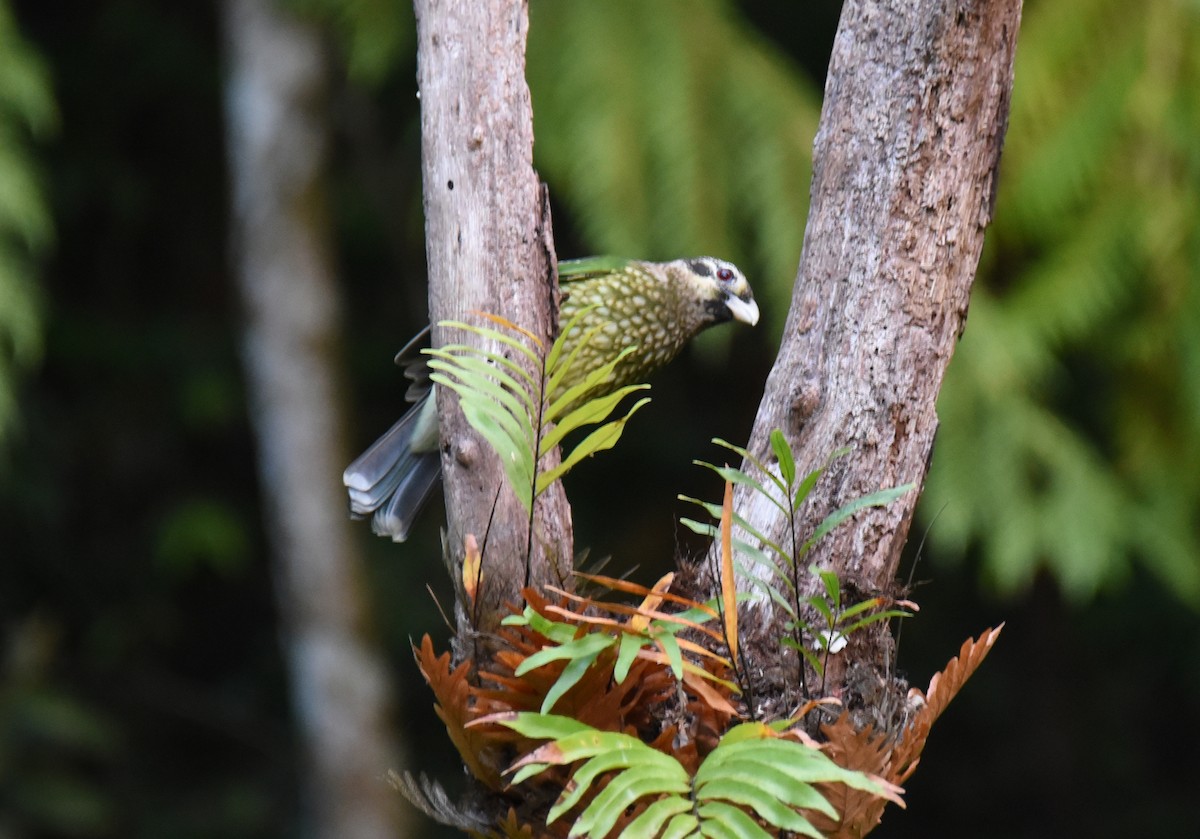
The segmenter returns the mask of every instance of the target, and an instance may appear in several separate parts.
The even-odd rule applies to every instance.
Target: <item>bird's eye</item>
[[[717,272],[716,276],[720,281],[727,282],[732,280],[734,276],[734,272],[728,268],[720,268]]]

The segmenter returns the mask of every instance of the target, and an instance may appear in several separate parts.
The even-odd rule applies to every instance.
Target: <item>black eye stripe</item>
[[[707,260],[697,259],[695,260],[690,260],[688,264],[691,270],[698,275],[705,276],[713,276],[713,267]]]

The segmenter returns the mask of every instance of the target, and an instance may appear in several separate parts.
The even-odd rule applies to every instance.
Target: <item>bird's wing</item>
[[[597,256],[579,259],[559,261],[558,266],[560,284],[567,284],[618,272],[626,269],[632,264],[633,260],[623,257],[609,256]]]

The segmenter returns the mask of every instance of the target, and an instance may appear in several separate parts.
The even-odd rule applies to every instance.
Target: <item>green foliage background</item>
[[[968,327],[939,405],[943,422],[925,507],[943,509],[932,535],[946,558],[962,557],[970,543],[978,543],[989,578],[1004,591],[1028,586],[1040,566],[1049,567],[1069,596],[1082,599],[1124,581],[1139,562],[1193,609],[1200,603],[1200,142],[1200,13],[1194,3],[1153,3],[1138,7],[1105,0],[1069,4],[1036,4],[1029,10],[1019,45],[1011,128],[1005,150],[997,214]]]
[[[286,836],[298,833],[302,809],[237,356],[236,309],[228,275],[218,25],[211,4],[0,2],[0,430],[7,446],[0,458],[0,836]],[[1028,0],[1018,50],[1016,84],[998,203],[966,329],[939,406],[942,426],[914,540],[929,535],[915,576],[922,615],[905,625],[900,664],[920,683],[970,634],[1007,618],[1002,642],[937,731],[910,789],[910,810],[890,813],[878,836],[996,835],[1182,835],[1191,824],[1199,737],[1185,721],[1200,715],[1200,183],[1200,6],[1185,0]],[[745,439],[785,313],[801,245],[820,89],[839,4],[780,0],[609,0],[603,3],[532,1],[529,64],[540,171],[551,187],[560,257],[608,251],[655,258],[707,252],[737,260],[754,284],[766,318],[757,331],[718,331],[654,382],[655,403],[633,419],[620,449],[568,481],[581,543],[624,563],[660,564],[699,545],[673,530],[677,493],[715,499],[718,487],[689,466],[714,437]],[[403,388],[387,359],[425,319],[412,12],[402,0],[287,0],[330,34],[335,66],[329,113],[338,140],[329,178],[347,302],[346,357],[359,444],[387,427],[400,409]],[[406,638],[440,624],[422,586],[441,583],[436,515],[402,552],[363,533],[380,627],[405,686],[416,683]],[[411,754],[449,753],[419,688],[403,700]]]
[[[41,329],[34,278],[35,259],[50,244],[52,224],[37,167],[28,148],[33,138],[45,139],[56,126],[57,116],[46,68],[38,53],[22,39],[8,4],[0,4],[0,441],[16,418],[15,382],[20,373],[36,363],[41,347]]]

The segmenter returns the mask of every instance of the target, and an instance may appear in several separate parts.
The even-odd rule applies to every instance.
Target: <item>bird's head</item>
[[[706,318],[711,324],[737,320],[752,326],[759,320],[759,310],[748,281],[739,269],[731,263],[714,257],[698,257],[690,259],[680,260],[678,264],[689,274],[688,279],[693,286],[696,299],[700,301]]]

